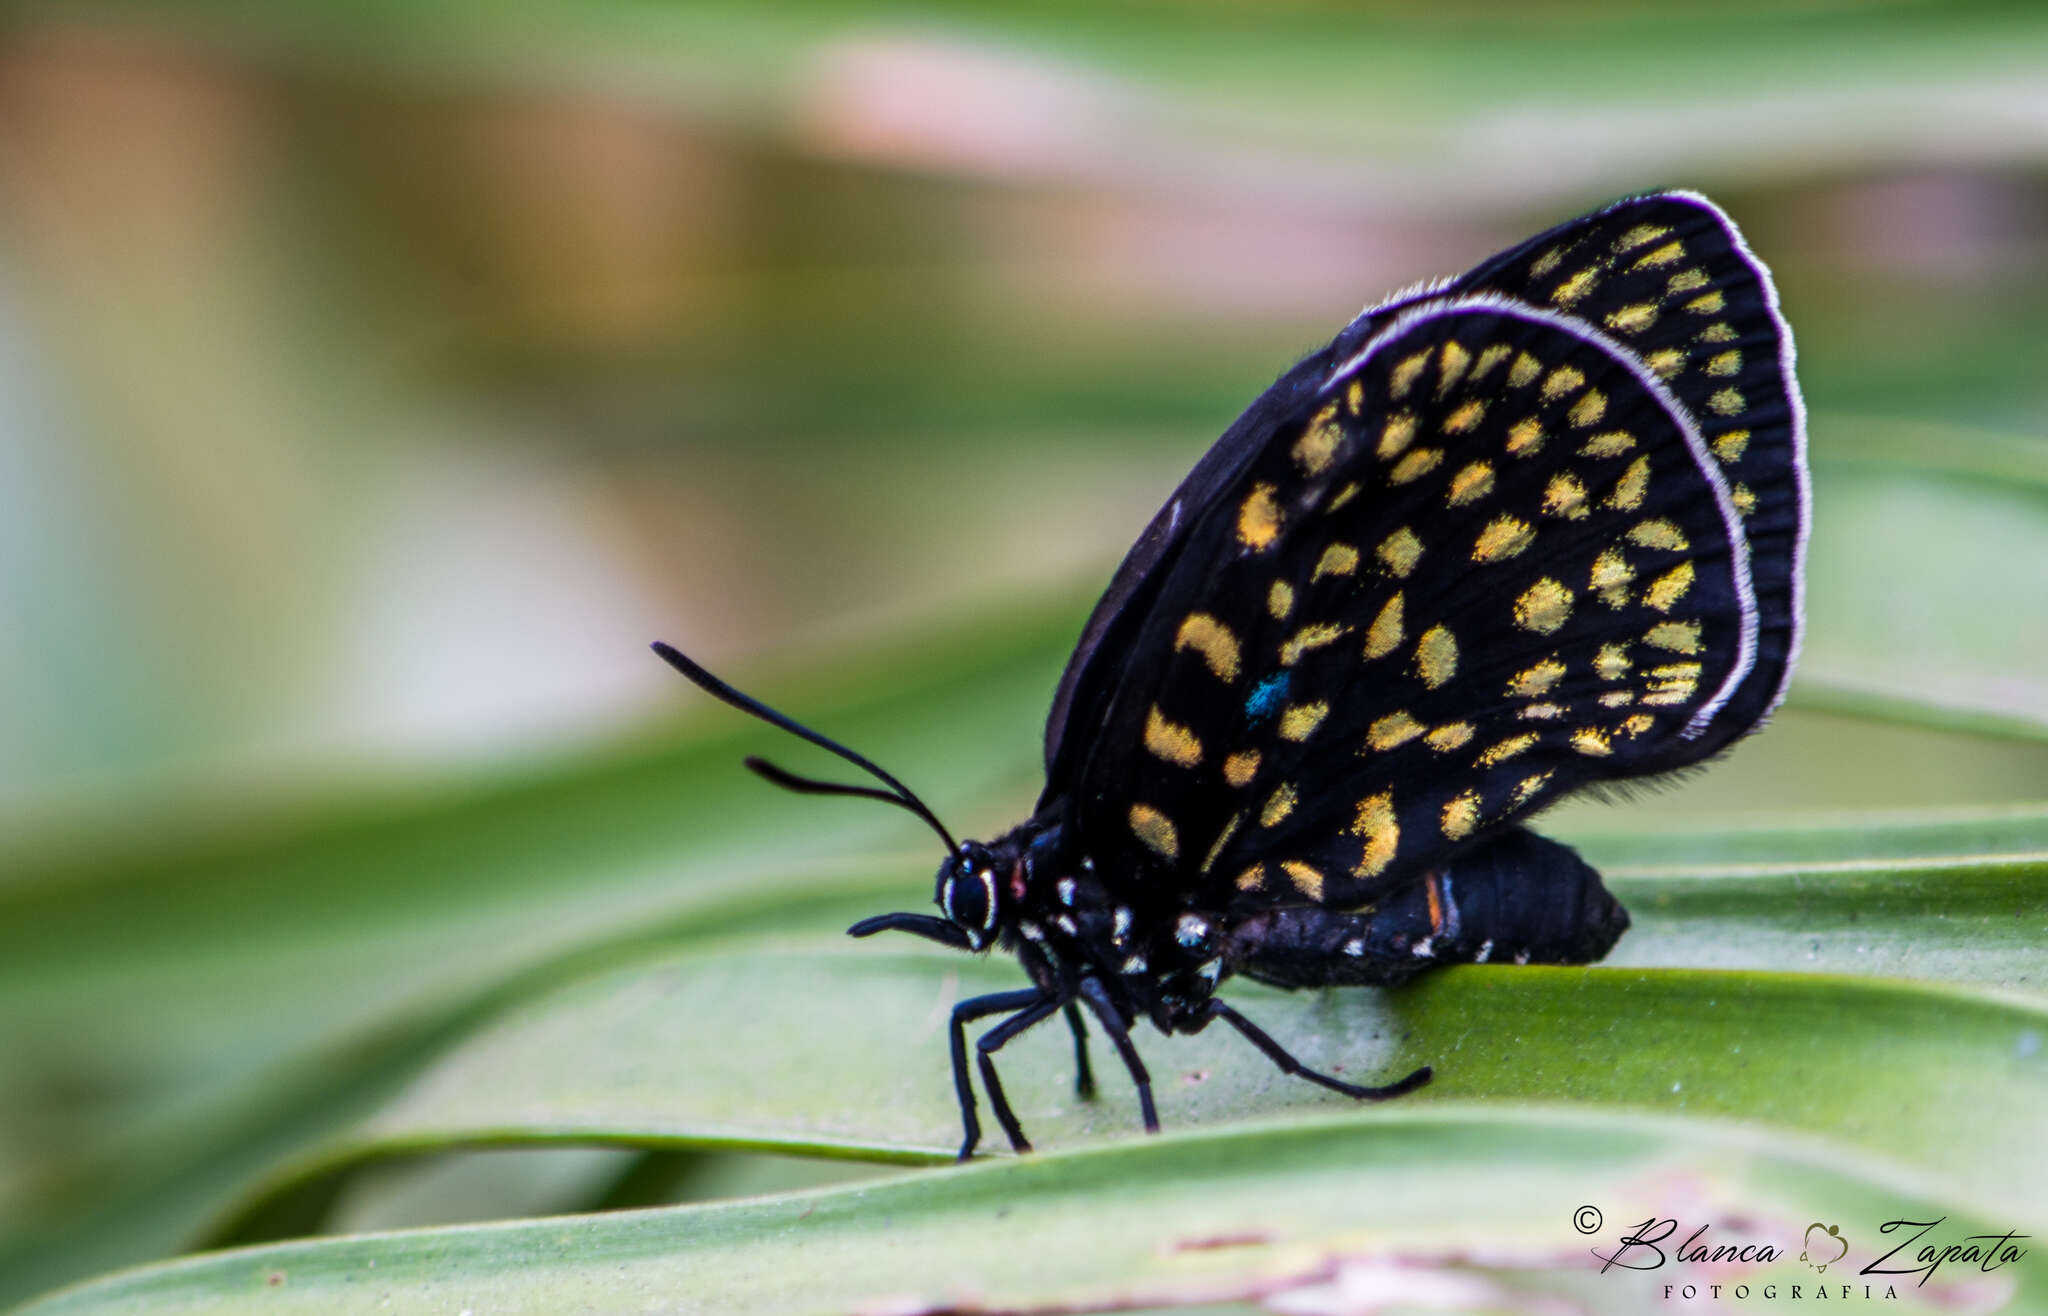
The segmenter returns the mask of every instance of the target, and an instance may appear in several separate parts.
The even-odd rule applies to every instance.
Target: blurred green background
[[[976,836],[1009,824],[1035,791],[1036,737],[1060,662],[1116,558],[1184,470],[1270,378],[1373,300],[1627,192],[1679,185],[1711,194],[1777,273],[1812,414],[1815,499],[1809,641],[1790,707],[1720,769],[1627,806],[1567,805],[1552,826],[1572,839],[1816,827],[1842,844],[1868,827],[1990,828],[2033,882],[2009,909],[2021,967],[1978,978],[2038,989],[2048,729],[2048,17],[2028,4],[1326,5],[1320,3],[340,5],[13,6],[0,32],[0,1301],[188,1245],[264,1177],[362,1114],[495,1003],[646,946],[766,927],[825,938],[850,914],[922,903],[932,856],[914,821],[772,796],[732,763],[766,741],[680,683],[645,650],[660,636],[878,757]],[[653,1182],[671,1162],[567,1151],[496,1178],[480,1156],[452,1179],[299,1221],[346,1228],[592,1205],[624,1165]],[[813,1172],[703,1157],[631,1200],[712,1197]]]

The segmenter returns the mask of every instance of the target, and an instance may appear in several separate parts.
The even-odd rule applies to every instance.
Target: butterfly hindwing
[[[1346,907],[1394,890],[1488,832],[1574,788],[1696,761],[1701,735],[1756,664],[1756,606],[1745,544],[1728,488],[1688,412],[1636,355],[1574,317],[1483,294],[1413,303],[1379,327],[1189,520],[1141,621],[1131,626],[1117,682],[1070,789],[1074,816],[1103,870],[1169,886],[1214,909],[1249,897]]]

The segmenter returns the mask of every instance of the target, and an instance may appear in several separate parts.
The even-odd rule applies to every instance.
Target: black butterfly
[[[901,929],[962,950],[1015,952],[1033,985],[960,1002],[951,1013],[952,1066],[969,1156],[980,1138],[964,1025],[1006,1013],[975,1047],[983,1086],[1013,1147],[1029,1149],[990,1059],[1010,1038],[1063,1010],[1075,1036],[1080,1091],[1092,1089],[1079,1007],[1094,1013],[1136,1083],[1146,1129],[1158,1128],[1147,1075],[1128,1033],[1141,1015],[1169,1034],[1229,1023],[1284,1070],[1357,1098],[1389,1098],[1428,1081],[1426,1066],[1387,1087],[1362,1087],[1308,1069],[1213,992],[1232,973],[1288,987],[1397,983],[1428,967],[1461,962],[1586,963],[1607,953],[1628,916],[1573,850],[1520,827],[1523,817],[1576,789],[1696,765],[1754,728],[1781,702],[1799,642],[1808,485],[1792,340],[1768,275],[1724,213],[1700,196],[1676,191],[1630,199],[1542,234],[1455,279],[1411,289],[1367,310],[1263,393],[1214,445],[1141,535],[1088,622],[1055,696],[1046,737],[1047,785],[1031,818],[994,842],[957,844],[918,797],[873,763],[733,690],[664,644],[656,651],[709,692],[861,765],[889,789],[821,782],[749,760],[770,781],[800,791],[880,798],[919,813],[946,842],[935,898],[945,917],[892,913],[855,924],[853,936]]]

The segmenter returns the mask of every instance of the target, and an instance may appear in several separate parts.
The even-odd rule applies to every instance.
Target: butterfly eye
[[[963,865],[953,864],[941,884],[939,903],[951,921],[973,934],[985,934],[993,931],[998,921],[998,898],[993,870],[984,867],[968,870]]]

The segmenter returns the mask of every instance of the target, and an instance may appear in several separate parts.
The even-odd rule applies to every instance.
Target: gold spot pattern
[[[1628,532],[1628,540],[1640,546],[1653,549],[1684,551],[1689,548],[1689,542],[1677,525],[1666,519],[1655,518],[1641,522]]]
[[[1735,429],[1717,436],[1712,442],[1712,449],[1716,457],[1724,463],[1732,463],[1740,461],[1746,451],[1752,432],[1747,429]]]
[[[1638,736],[1650,730],[1654,725],[1654,718],[1649,714],[1637,713],[1627,718],[1621,723],[1620,730],[1632,737]]]
[[[1452,798],[1444,806],[1442,812],[1442,832],[1448,840],[1460,840],[1471,834],[1478,824],[1480,813],[1480,797],[1476,791],[1468,790]]]
[[[1307,864],[1296,860],[1282,860],[1281,866],[1300,893],[1312,901],[1321,901],[1326,880],[1321,872]]]
[[[1541,277],[1555,270],[1561,261],[1565,248],[1559,247],[1545,252],[1531,264],[1530,273],[1533,277]]]
[[[1463,376],[1471,361],[1470,353],[1456,341],[1446,341],[1442,346],[1440,360],[1440,377],[1436,395],[1440,399],[1445,398]]]
[[[1513,349],[1504,344],[1494,344],[1483,350],[1479,355],[1470,373],[1470,380],[1475,383],[1479,382],[1509,356]]]
[[[1631,334],[1639,333],[1651,326],[1658,316],[1658,306],[1654,303],[1637,303],[1622,307],[1608,314],[1605,318],[1606,327],[1617,332]]]
[[[1686,303],[1686,309],[1696,314],[1706,315],[1717,314],[1725,309],[1726,299],[1721,291],[1713,290]]]
[[[1586,380],[1582,372],[1570,366],[1559,366],[1550,372],[1542,385],[1541,396],[1545,402],[1553,401],[1582,387]]]
[[[1250,750],[1231,754],[1224,761],[1223,769],[1225,778],[1229,785],[1235,788],[1241,788],[1249,784],[1258,770],[1262,758],[1260,750]]]
[[[1325,407],[1310,423],[1293,447],[1292,456],[1305,475],[1312,476],[1319,475],[1333,464],[1343,439],[1343,432],[1337,421],[1338,405],[1333,402]]]
[[[1595,671],[1603,680],[1616,681],[1627,675],[1631,666],[1627,653],[1627,642],[1609,642],[1600,648],[1594,660]]]
[[[1588,391],[1573,405],[1568,414],[1573,427],[1584,428],[1597,423],[1605,416],[1607,400],[1603,392],[1596,388]]]
[[[1679,622],[1669,621],[1657,623],[1644,634],[1644,642],[1650,646],[1688,655],[1700,653],[1701,625],[1698,621]]]
[[[1361,381],[1355,378],[1347,385],[1346,396],[1346,404],[1350,413],[1354,415],[1358,414],[1362,407],[1363,399],[1363,387]]]
[[[1706,286],[1708,278],[1704,271],[1697,269],[1678,272],[1667,280],[1666,297],[1675,297]]]
[[[1516,808],[1525,805],[1548,783],[1553,774],[1550,770],[1542,773],[1526,777],[1519,782],[1515,790],[1513,803]]]
[[[1468,433],[1477,426],[1484,415],[1486,404],[1483,400],[1473,399],[1462,404],[1446,417],[1441,427],[1444,432],[1452,434]]]
[[[1507,693],[1514,696],[1527,698],[1540,696],[1547,693],[1566,673],[1566,666],[1555,657],[1544,659],[1516,674],[1507,685]]]
[[[1525,720],[1536,720],[1543,721],[1554,720],[1561,716],[1565,710],[1560,704],[1542,702],[1526,706],[1519,711],[1518,716]]]
[[[1711,357],[1705,366],[1706,374],[1721,377],[1733,376],[1738,373],[1741,367],[1741,352],[1731,349]]]
[[[1525,732],[1503,740],[1489,747],[1478,756],[1477,764],[1482,767],[1492,767],[1519,755],[1535,745],[1541,737],[1536,732]]]
[[[1269,588],[1267,604],[1269,613],[1275,620],[1284,620],[1290,615],[1294,602],[1294,592],[1292,586],[1285,581],[1275,580]]]
[[[1324,550],[1312,574],[1312,581],[1327,576],[1348,576],[1355,572],[1361,555],[1355,546],[1342,543],[1332,543]]]
[[[1518,456],[1534,455],[1542,446],[1545,436],[1537,419],[1531,416],[1518,422],[1509,429],[1505,450],[1511,455]]]
[[[1630,432],[1617,430],[1605,432],[1591,436],[1579,450],[1581,455],[1596,458],[1605,458],[1618,456],[1636,447],[1636,440]]]
[[[1368,630],[1364,652],[1366,659],[1379,659],[1393,652],[1401,643],[1405,634],[1403,622],[1404,597],[1402,592],[1396,592],[1384,605]]]
[[[1682,242],[1672,241],[1654,250],[1637,260],[1630,268],[1632,272],[1655,268],[1674,263],[1684,257],[1684,250]]]
[[[1333,513],[1345,506],[1359,491],[1360,485],[1356,482],[1351,482],[1346,484],[1324,509],[1326,513]]]
[[[1673,348],[1664,348],[1651,352],[1645,359],[1645,363],[1661,378],[1667,380],[1674,376],[1682,369],[1685,360],[1683,352]]]
[[[1588,294],[1598,283],[1601,271],[1596,267],[1588,266],[1564,280],[1552,291],[1551,300],[1562,306],[1571,306]]]
[[[1577,476],[1569,472],[1559,472],[1551,477],[1546,487],[1542,509],[1545,514],[1575,520],[1585,518],[1589,513],[1586,505],[1587,491]]]
[[[1633,691],[1625,689],[1606,691],[1598,697],[1598,701],[1603,707],[1614,708],[1624,707],[1633,702],[1635,696]]]
[[[1415,433],[1416,421],[1412,413],[1400,412],[1392,416],[1385,422],[1377,448],[1378,455],[1383,459],[1389,459],[1404,451],[1412,441]]]
[[[1740,515],[1746,518],[1754,511],[1756,504],[1756,496],[1746,484],[1737,484],[1731,490],[1731,501]]]
[[[1292,783],[1283,783],[1271,793],[1261,809],[1260,826],[1267,828],[1276,826],[1290,815],[1298,800],[1298,791]]]
[[[1282,644],[1279,657],[1282,666],[1294,666],[1304,653],[1328,644],[1350,631],[1351,627],[1334,623],[1316,623],[1304,627]]]
[[[1411,451],[1398,462],[1389,474],[1389,482],[1397,486],[1413,482],[1435,468],[1441,462],[1443,455],[1440,449],[1423,448]]]
[[[1191,613],[1183,621],[1177,633],[1175,651],[1191,649],[1200,653],[1212,674],[1227,682],[1234,682],[1239,672],[1240,652],[1238,639],[1230,629],[1211,615],[1204,613]]]
[[[1368,743],[1372,749],[1383,752],[1398,747],[1422,733],[1424,727],[1405,710],[1381,717],[1371,724],[1367,733]]]
[[[1146,804],[1133,804],[1128,811],[1129,824],[1136,838],[1150,850],[1169,861],[1178,858],[1178,838],[1175,826],[1163,813]]]
[[[1264,884],[1265,868],[1262,863],[1254,863],[1241,872],[1234,881],[1234,885],[1241,890],[1252,892],[1260,890]]]
[[[1502,514],[1494,518],[1482,531],[1476,540],[1472,555],[1473,560],[1483,563],[1502,561],[1516,556],[1528,548],[1535,538],[1535,531],[1529,524],[1512,515]]]
[[[1508,379],[1510,386],[1518,388],[1525,387],[1536,380],[1542,369],[1540,362],[1526,351],[1518,355],[1509,372]]]
[[[1408,527],[1402,527],[1391,534],[1382,542],[1376,551],[1376,555],[1392,575],[1405,578],[1413,569],[1423,552],[1423,547],[1418,537]]]
[[[1255,551],[1263,551],[1278,538],[1283,522],[1281,510],[1275,496],[1278,487],[1269,483],[1259,483],[1241,505],[1237,522],[1237,537],[1242,544]]]
[[[1203,860],[1198,871],[1203,874],[1209,873],[1242,821],[1243,810],[1233,813],[1217,836]]]
[[[1494,477],[1492,464],[1482,461],[1469,464],[1460,470],[1452,477],[1448,501],[1450,506],[1462,506],[1482,498],[1491,491],[1494,485]]]
[[[1430,348],[1406,358],[1395,366],[1390,375],[1390,396],[1397,400],[1405,397],[1427,365],[1431,354]]]
[[[1442,725],[1431,730],[1424,738],[1427,745],[1436,752],[1448,752],[1462,747],[1473,738],[1474,728],[1471,723],[1461,721]]]
[[[1589,588],[1599,593],[1609,606],[1618,608],[1626,605],[1628,600],[1627,587],[1635,579],[1635,570],[1619,549],[1609,547],[1596,556],[1589,575]]]
[[[1284,739],[1298,743],[1306,741],[1326,717],[1329,710],[1328,703],[1315,702],[1289,707],[1283,712],[1279,726],[1279,735]]]
[[[1434,625],[1418,641],[1416,652],[1417,671],[1426,686],[1432,689],[1440,688],[1455,676],[1458,659],[1458,648],[1454,634],[1441,625]]]
[[[1190,728],[1167,719],[1156,704],[1149,709],[1143,735],[1144,744],[1153,755],[1167,762],[1184,767],[1193,767],[1200,763],[1203,752],[1201,744]]]
[[[1605,507],[1623,511],[1633,511],[1641,506],[1647,493],[1650,473],[1648,457],[1638,457],[1624,472],[1604,502]]]
[[[1575,732],[1571,738],[1572,747],[1581,754],[1591,757],[1603,757],[1611,754],[1611,746],[1607,736],[1594,728],[1584,728]]]
[[[1519,595],[1514,608],[1514,621],[1520,628],[1542,634],[1551,634],[1563,626],[1570,616],[1574,597],[1571,590],[1554,579],[1545,576]]]
[[[1670,232],[1669,227],[1644,224],[1632,227],[1614,242],[1612,250],[1617,256],[1665,236]]]
[[[1695,570],[1692,563],[1684,562],[1668,571],[1654,581],[1644,593],[1644,602],[1658,612],[1668,612],[1687,592],[1695,581]]]
[[[1393,806],[1391,790],[1368,797],[1360,802],[1355,819],[1348,829],[1352,834],[1363,838],[1365,843],[1360,861],[1353,869],[1354,875],[1360,877],[1377,876],[1389,866],[1398,850],[1399,829]]]

